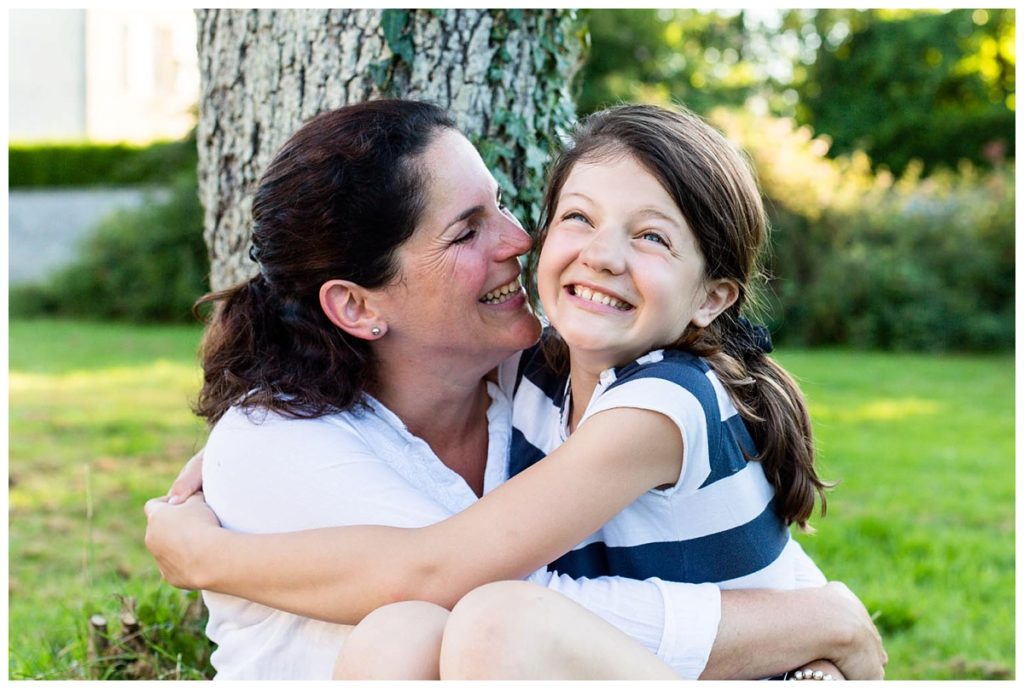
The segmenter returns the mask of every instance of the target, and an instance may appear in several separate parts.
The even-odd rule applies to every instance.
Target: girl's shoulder
[[[610,374],[614,380],[608,387],[621,385],[631,380],[646,378],[660,378],[689,389],[699,390],[710,389],[712,384],[713,371],[705,359],[685,351],[664,349],[653,351],[621,367],[613,369]]]
[[[610,375],[613,379],[605,387],[606,392],[636,388],[636,394],[651,394],[651,380],[670,385],[659,385],[660,394],[669,394],[671,390],[687,393],[678,397],[703,408],[705,416],[710,419],[727,416],[727,394],[707,361],[703,358],[682,350],[666,350],[653,351],[622,367],[613,369]]]

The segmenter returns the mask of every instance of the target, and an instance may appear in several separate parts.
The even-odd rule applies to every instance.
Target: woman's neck
[[[479,496],[482,491],[483,476],[487,458],[488,432],[487,411],[491,401],[482,375],[447,375],[438,368],[424,366],[420,361],[416,367],[390,367],[382,365],[379,372],[379,384],[369,391],[373,396],[401,419],[411,433],[426,442],[443,463],[464,478]]]

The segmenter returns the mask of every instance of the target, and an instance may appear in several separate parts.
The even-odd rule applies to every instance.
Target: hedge
[[[195,139],[191,136],[185,140],[158,142],[143,147],[126,144],[75,143],[9,144],[9,187],[36,187],[127,186],[143,184],[168,184],[183,171],[195,170],[197,163]]]

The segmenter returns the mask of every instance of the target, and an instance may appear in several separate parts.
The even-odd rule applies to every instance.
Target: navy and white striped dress
[[[619,407],[650,409],[665,414],[680,428],[684,449],[683,468],[678,482],[667,488],[648,491],[566,555],[549,564],[549,570],[576,577],[620,576],[638,579],[655,577],[668,581],[694,583],[715,582],[723,588],[791,588],[806,585],[800,563],[807,559],[774,509],[774,491],[758,462],[748,462],[743,454],[757,455],[752,438],[720,381],[705,360],[685,352],[657,350],[623,367],[604,371],[580,424],[601,411]],[[547,365],[538,345],[507,361],[499,371],[499,383],[514,399],[509,476],[515,475],[552,452],[567,438],[569,410],[568,377],[555,374]]]

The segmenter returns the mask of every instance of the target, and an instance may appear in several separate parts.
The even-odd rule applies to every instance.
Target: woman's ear
[[[735,303],[739,295],[739,287],[735,281],[726,279],[718,279],[707,282],[707,295],[704,302],[698,308],[690,321],[698,327],[707,327],[723,312]]]
[[[325,282],[320,289],[319,297],[321,308],[332,323],[350,335],[364,340],[376,340],[382,335],[385,327],[374,307],[370,291],[350,281],[336,279]]]

